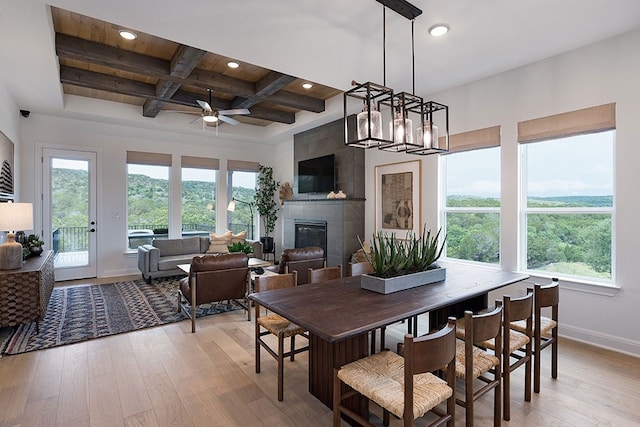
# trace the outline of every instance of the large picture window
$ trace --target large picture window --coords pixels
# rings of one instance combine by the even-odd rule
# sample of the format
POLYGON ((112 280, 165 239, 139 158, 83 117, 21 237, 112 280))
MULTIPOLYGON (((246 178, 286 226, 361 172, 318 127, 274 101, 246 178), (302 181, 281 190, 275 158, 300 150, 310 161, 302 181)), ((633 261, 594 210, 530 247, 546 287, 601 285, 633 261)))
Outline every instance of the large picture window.
POLYGON ((447 238, 445 249, 446 257, 464 260, 495 264, 500 262, 500 147, 495 147, 451 154, 443 157, 443 167, 445 171, 445 188, 444 221, 447 238))
POLYGON ((247 238, 251 240, 257 240, 259 232, 257 228, 258 218, 255 206, 256 183, 259 167, 258 163, 252 162, 229 160, 227 165, 228 173, 227 179, 228 201, 235 200, 233 211, 227 211, 227 229, 235 233, 239 233, 243 231, 247 231, 247 238))
POLYGON ((181 228, 183 237, 199 235, 206 236, 212 231, 216 231, 216 178, 219 165, 218 159, 182 156, 181 161, 182 167, 181 171, 182 221, 181 228))
POLYGON ((134 152, 129 151, 127 155, 127 183, 128 187, 127 200, 128 248, 133 249, 140 245, 150 243, 153 238, 168 238, 169 208, 169 176, 172 156, 163 154, 134 152))
POLYGON ((522 224, 524 266, 528 270, 532 270, 599 280, 612 280, 612 227, 614 210, 613 189, 613 154, 615 131, 606 131, 537 142, 522 145, 523 187, 522 211, 524 216, 522 224))

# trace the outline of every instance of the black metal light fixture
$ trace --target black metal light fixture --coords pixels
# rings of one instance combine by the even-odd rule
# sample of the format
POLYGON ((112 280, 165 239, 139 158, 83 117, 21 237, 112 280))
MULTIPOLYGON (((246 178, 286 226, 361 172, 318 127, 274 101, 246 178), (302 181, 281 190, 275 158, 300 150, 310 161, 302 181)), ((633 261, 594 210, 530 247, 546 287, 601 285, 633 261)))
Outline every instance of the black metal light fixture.
POLYGON ((421 10, 405 0, 377 0, 383 7, 383 85, 370 82, 360 84, 352 80, 353 89, 344 92, 344 111, 345 145, 363 148, 371 148, 376 147, 383 150, 395 152, 405 152, 421 155, 441 153, 448 151, 449 123, 447 106, 431 101, 426 102, 420 97, 415 95, 415 66, 414 19, 421 14, 421 10), (385 12, 388 7, 411 21, 412 65, 412 93, 402 92, 395 94, 393 89, 386 87, 386 17, 385 12), (355 124, 348 119, 349 104, 355 99, 362 103, 362 111, 358 113, 355 124), (389 118, 389 136, 385 137, 383 127, 383 116, 389 118), (439 123, 444 120, 440 126, 434 123, 436 112, 444 113, 444 118, 437 117, 439 123))
POLYGON ((250 211, 251 223, 250 225, 251 229, 251 233, 250 240, 254 240, 254 213, 255 203, 251 202, 247 202, 234 198, 232 198, 227 207, 227 211, 234 212, 235 208, 236 202, 239 203, 249 206, 250 211))

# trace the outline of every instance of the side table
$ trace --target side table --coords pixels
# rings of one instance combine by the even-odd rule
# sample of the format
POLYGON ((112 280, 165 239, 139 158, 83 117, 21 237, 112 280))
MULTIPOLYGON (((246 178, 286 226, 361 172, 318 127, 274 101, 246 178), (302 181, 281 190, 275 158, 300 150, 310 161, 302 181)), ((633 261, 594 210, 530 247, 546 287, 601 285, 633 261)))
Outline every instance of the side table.
POLYGON ((44 252, 41 256, 28 258, 20 269, 10 270, 0 270, 0 327, 12 326, 36 321, 36 330, 39 332, 38 321, 44 318, 54 285, 54 253, 50 250, 44 252))

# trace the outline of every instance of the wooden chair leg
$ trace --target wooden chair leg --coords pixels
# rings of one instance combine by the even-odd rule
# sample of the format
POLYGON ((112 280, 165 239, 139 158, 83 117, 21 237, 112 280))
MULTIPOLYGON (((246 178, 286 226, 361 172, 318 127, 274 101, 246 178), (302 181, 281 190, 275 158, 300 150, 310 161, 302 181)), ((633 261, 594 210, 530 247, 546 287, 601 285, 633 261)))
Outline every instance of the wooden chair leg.
POLYGON ((280 333, 278 336, 278 359, 277 363, 278 389, 278 401, 283 401, 283 392, 284 370, 284 336, 280 333))
POLYGON ((292 335, 290 345, 291 345, 290 350, 290 360, 293 361, 295 360, 295 335, 292 335))
POLYGON ((260 356, 261 346, 259 341, 260 337, 260 329, 259 325, 256 324, 255 331, 255 371, 256 373, 260 373, 261 366, 260 361, 260 356))
POLYGON ((558 341, 557 328, 555 328, 552 332, 552 340, 553 338, 552 347, 552 378, 556 379, 558 374, 557 370, 558 364, 558 341))
POLYGON ((473 427, 474 423, 474 412, 473 389, 473 379, 468 377, 465 380, 465 415, 466 427, 473 427))
POLYGON ((386 327, 384 326, 380 328, 380 348, 381 350, 385 349, 385 345, 386 345, 385 341, 386 331, 386 327))
POLYGON ((533 356, 530 350, 528 350, 529 358, 525 365, 525 401, 529 402, 531 401, 532 383, 531 379, 532 369, 532 358, 533 356))
POLYGON ((534 392, 539 394, 540 390, 540 372, 541 368, 540 363, 541 365, 540 356, 540 342, 536 340, 534 347, 534 375, 533 373, 534 381, 534 392))
POLYGON ((502 386, 501 379, 502 373, 500 367, 498 366, 495 371, 496 378, 500 379, 494 390, 494 427, 501 427, 502 415, 501 407, 502 403, 502 386))
POLYGON ((376 341, 376 331, 375 329, 370 332, 370 354, 374 354, 376 346, 375 347, 376 341))
POLYGON ((510 421, 510 371, 509 364, 510 362, 508 354, 503 361, 503 364, 505 367, 503 375, 503 417, 505 421, 510 421))
POLYGON ((341 423, 341 413, 340 409, 341 397, 341 382, 338 377, 338 369, 334 367, 333 380, 333 427, 340 427, 341 423))

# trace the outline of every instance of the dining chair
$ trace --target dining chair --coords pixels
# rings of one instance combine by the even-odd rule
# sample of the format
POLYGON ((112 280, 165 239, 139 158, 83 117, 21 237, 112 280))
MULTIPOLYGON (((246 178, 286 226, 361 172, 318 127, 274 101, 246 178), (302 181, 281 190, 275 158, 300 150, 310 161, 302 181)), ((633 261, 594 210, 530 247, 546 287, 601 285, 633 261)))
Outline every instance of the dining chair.
POLYGON ((334 267, 326 267, 314 269, 312 268, 308 268, 307 283, 318 283, 341 278, 342 276, 342 267, 343 266, 339 265, 334 267))
POLYGON ((464 407, 466 412, 465 417, 467 427, 472 427, 474 423, 474 401, 493 389, 494 393, 494 427, 501 426, 501 408, 502 364, 501 360, 503 336, 502 331, 502 315, 503 309, 501 301, 496 300, 496 305, 494 309, 486 313, 474 314, 470 311, 465 311, 463 320, 464 330, 464 339, 457 338, 456 373, 457 377, 464 380, 465 388, 464 392, 465 400, 456 398, 456 403, 464 407), (481 387, 474 391, 474 380, 479 380, 485 384, 481 387), (487 344, 491 339, 495 343, 494 350, 487 350, 487 344))
POLYGON ((374 269, 370 262, 364 261, 365 262, 351 263, 349 265, 349 276, 356 276, 364 274, 373 273, 374 269))
MULTIPOLYGON (((283 401, 284 367, 284 358, 289 357, 291 361, 295 361, 295 354, 309 350, 309 345, 301 348, 296 348, 295 343, 295 339, 296 335, 304 336, 308 341, 309 336, 301 327, 281 316, 274 313, 261 315, 261 307, 256 302, 255 307, 255 367, 256 373, 260 373, 260 357, 261 347, 265 349, 269 354, 277 360, 278 392, 278 400, 283 401), (272 335, 276 336, 278 341, 277 352, 272 349, 262 338, 267 335, 272 335), (284 339, 290 337, 290 346, 289 351, 285 351, 284 346, 284 339)), ((295 287, 297 282, 297 271, 292 273, 264 276, 259 276, 255 278, 255 292, 259 292, 269 290, 295 287)))
MULTIPOLYGON (((503 420, 510 421, 510 382, 511 372, 525 364, 525 378, 524 401, 531 401, 531 370, 533 335, 532 330, 533 308, 533 292, 529 292, 526 296, 513 299, 506 294, 503 298, 503 331, 502 373, 503 379, 502 383, 503 393, 503 420), (524 322, 525 328, 524 333, 513 330, 508 326, 517 321, 524 322), (516 359, 512 364, 511 359, 516 359)), ((459 319, 457 323, 456 336, 462 340, 465 336, 464 319, 459 319)), ((491 339, 482 343, 481 346, 495 351, 495 341, 491 339)))
POLYGON ((345 414, 361 425, 372 426, 369 420, 342 405, 343 400, 359 394, 383 407, 383 424, 388 427, 390 413, 402 419, 404 426, 412 426, 414 419, 419 418, 431 411, 440 418, 430 425, 440 425, 446 422, 449 427, 455 426, 455 390, 456 352, 455 319, 451 317, 441 330, 417 338, 407 333, 404 337, 404 356, 385 350, 334 369, 333 394, 333 427, 341 426, 341 415, 345 414), (447 381, 431 373, 446 368, 447 381), (446 412, 437 406, 446 401, 446 412))
MULTIPOLYGON (((557 278, 553 278, 551 284, 547 285, 535 284, 533 288, 527 288, 528 293, 533 293, 534 303, 533 326, 533 361, 534 359, 533 388, 535 393, 540 393, 541 359, 541 351, 549 346, 552 347, 551 369, 552 373, 552 378, 556 379, 558 371, 558 317, 559 295, 559 284, 557 278), (551 317, 542 316, 542 309, 549 307, 551 310, 551 317)), ((526 325, 523 321, 511 322, 511 327, 517 331, 522 332, 526 330, 526 325)))

